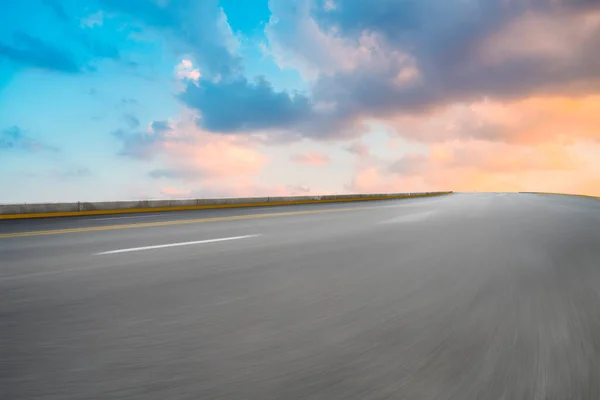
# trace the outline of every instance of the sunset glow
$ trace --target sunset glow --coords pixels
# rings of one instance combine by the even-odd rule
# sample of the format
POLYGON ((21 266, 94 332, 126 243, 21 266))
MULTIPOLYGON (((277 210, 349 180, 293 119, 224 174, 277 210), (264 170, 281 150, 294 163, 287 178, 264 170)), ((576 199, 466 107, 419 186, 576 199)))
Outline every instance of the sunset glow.
POLYGON ((593 2, 555 1, 423 1, 410 8, 407 2, 296 0, 107 1, 31 1, 3 3, 0 12, 9 17, 0 29, 0 182, 7 189, 0 194, 0 202, 58 201, 365 192, 468 191, 542 191, 600 195, 600 6, 593 2))

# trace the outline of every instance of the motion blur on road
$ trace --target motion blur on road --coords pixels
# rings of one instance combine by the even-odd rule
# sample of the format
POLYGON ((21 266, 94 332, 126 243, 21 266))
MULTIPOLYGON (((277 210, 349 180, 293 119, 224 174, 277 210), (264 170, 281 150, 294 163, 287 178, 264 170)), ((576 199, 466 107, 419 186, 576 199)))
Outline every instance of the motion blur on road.
POLYGON ((457 194, 435 198, 345 204, 168 213, 135 216, 74 218, 1 222, 0 230, 0 397, 4 399, 146 399, 600 399, 600 201, 580 197, 492 193, 488 194, 457 194))

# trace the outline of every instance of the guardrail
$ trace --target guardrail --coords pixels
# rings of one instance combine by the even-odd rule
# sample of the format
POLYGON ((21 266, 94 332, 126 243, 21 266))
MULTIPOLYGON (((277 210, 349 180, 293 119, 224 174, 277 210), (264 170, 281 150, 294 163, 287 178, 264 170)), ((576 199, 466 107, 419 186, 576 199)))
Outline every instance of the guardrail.
POLYGON ((400 199, 407 198, 429 197, 447 195, 454 192, 425 192, 423 193, 366 194, 310 196, 282 197, 225 198, 217 199, 150 200, 128 201, 94 202, 53 203, 9 204, 0 204, 0 219, 12 219, 78 216, 87 215, 96 215, 174 211, 227 208, 259 207, 304 204, 367 201, 400 199))

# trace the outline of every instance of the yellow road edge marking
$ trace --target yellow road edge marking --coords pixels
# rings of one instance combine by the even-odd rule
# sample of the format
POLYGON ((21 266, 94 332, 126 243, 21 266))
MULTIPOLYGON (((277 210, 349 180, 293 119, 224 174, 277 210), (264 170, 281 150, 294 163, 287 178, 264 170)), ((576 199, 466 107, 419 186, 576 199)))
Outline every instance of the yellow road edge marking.
POLYGON ((254 214, 234 216, 218 217, 194 219, 141 223, 88 227, 38 231, 20 232, 4 234, 0 234, 0 239, 36 236, 75 233, 105 231, 111 230, 130 229, 154 227, 206 223, 239 220, 280 217, 299 215, 305 215, 322 213, 343 212, 363 210, 369 210, 379 208, 388 208, 399 207, 406 204, 401 204, 355 207, 320 210, 310 210, 289 212, 285 212, 262 214, 254 214))
POLYGON ((162 207, 150 208, 125 209, 109 210, 99 210, 64 212, 35 213, 25 214, 6 214, 0 215, 0 220, 23 219, 58 217, 82 216, 105 215, 163 212, 174 211, 181 211, 211 209, 243 208, 254 207, 265 207, 287 205, 318 204, 319 203, 333 203, 350 202, 367 201, 388 200, 425 197, 431 197, 445 195, 451 193, 440 193, 438 194, 428 194, 409 196, 396 196, 380 197, 358 198, 342 199, 320 200, 306 200, 294 201, 272 202, 232 204, 224 204, 185 206, 162 207))

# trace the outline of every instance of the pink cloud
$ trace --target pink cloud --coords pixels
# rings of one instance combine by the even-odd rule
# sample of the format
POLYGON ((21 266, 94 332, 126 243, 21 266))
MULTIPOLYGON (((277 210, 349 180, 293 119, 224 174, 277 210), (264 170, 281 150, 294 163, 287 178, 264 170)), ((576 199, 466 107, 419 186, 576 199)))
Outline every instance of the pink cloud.
POLYGON ((187 79, 196 82, 200 79, 201 75, 199 69, 195 68, 190 60, 184 59, 175 67, 175 74, 178 79, 187 79))
POLYGON ((150 176, 156 179, 159 193, 170 198, 191 197, 223 197, 253 195, 261 191, 257 188, 257 177, 270 159, 261 152, 261 144, 251 137, 230 135, 215 134, 201 130, 196 126, 193 114, 185 114, 181 120, 170 122, 168 134, 163 135, 162 139, 154 143, 151 149, 163 166, 151 172, 150 176), (170 182, 165 186, 165 180, 170 182))
MULTIPOLYGON (((600 97, 589 96, 573 99, 562 97, 537 97, 511 101, 506 103, 483 101, 466 106, 456 104, 412 119, 411 129, 416 127, 419 134, 412 137, 414 143, 427 146, 425 152, 405 155, 395 160, 385 160, 382 155, 371 153, 367 142, 353 141, 348 144, 330 143, 331 148, 338 146, 360 156, 354 176, 345 187, 349 192, 409 192, 443 190, 468 191, 523 191, 532 190, 598 194, 600 177, 600 130, 600 97), (447 128, 441 134, 435 127, 447 128), (489 134, 481 136, 482 129, 489 134), (494 125, 494 129, 482 128, 494 125), (564 132, 574 132, 570 136, 564 132)), ((265 142, 250 136, 212 134, 198 129, 191 118, 170 124, 172 131, 160 145, 164 165, 175 173, 172 177, 179 180, 173 183, 158 182, 164 195, 179 197, 215 197, 272 196, 322 194, 300 185, 289 185, 295 178, 291 177, 284 182, 264 183, 261 174, 268 164, 276 162, 265 155, 265 142)), ((331 162, 326 153, 311 151, 290 156, 291 161, 307 165, 325 167, 331 162)), ((332 182, 332 188, 340 182, 332 182)), ((284 166, 270 164, 275 168, 284 166)))
POLYGON ((422 142, 432 143, 456 140, 476 140, 528 144, 534 144, 546 142, 557 142, 566 143, 582 140, 600 140, 600 133, 597 128, 600 124, 600 95, 576 97, 556 96, 545 96, 529 97, 506 102, 485 100, 469 103, 456 103, 435 109, 428 113, 416 115, 400 115, 381 121, 394 127, 398 135, 406 139, 422 142))
POLYGON ((260 145, 250 137, 216 134, 201 130, 195 124, 193 115, 185 115, 181 120, 171 123, 169 134, 158 144, 163 163, 173 176, 178 174, 189 179, 218 180, 225 180, 233 178, 250 177, 259 173, 269 160, 260 150, 260 145))
MULTIPOLYGON (((158 142, 153 150, 158 153, 164 167, 156 170, 150 175, 157 180, 158 194, 171 198, 279 196, 302 195, 323 195, 331 192, 319 192, 306 185, 293 185, 293 176, 289 181, 266 184, 261 181, 261 172, 272 161, 264 153, 264 142, 253 135, 246 136, 215 134, 198 129, 194 120, 194 115, 184 115, 181 120, 171 122, 169 133, 162 142, 158 142), (169 180, 169 184, 165 185, 165 180, 169 180)), ((309 152, 297 155, 299 161, 311 165, 323 165, 330 162, 326 155, 318 152, 309 152)))
POLYGON ((160 189, 160 194, 169 198, 177 198, 188 197, 192 194, 191 190, 184 190, 176 188, 170 187, 164 187, 160 189))
POLYGON ((395 193, 416 192, 437 190, 441 190, 427 183, 419 176, 412 176, 402 177, 392 174, 377 166, 362 166, 358 170, 347 187, 348 192, 359 193, 395 193))
MULTIPOLYGON (((518 6, 507 15, 495 15, 494 7, 483 7, 474 21, 468 3, 462 5, 467 24, 450 19, 442 31, 429 24, 420 35, 399 41, 389 32, 373 29, 346 34, 342 27, 326 28, 315 19, 308 1, 300 1, 292 7, 287 0, 272 1, 273 18, 266 28, 271 53, 280 64, 298 69, 314 84, 313 95, 319 117, 337 113, 346 117, 345 124, 336 124, 323 117, 329 130, 344 132, 340 137, 355 139, 363 131, 361 123, 372 120, 395 128, 396 136, 388 142, 402 152, 399 144, 407 141, 428 147, 428 152, 407 155, 397 160, 382 160, 383 154, 372 154, 367 143, 356 141, 343 144, 343 149, 359 156, 354 176, 347 186, 348 190, 362 192, 449 190, 477 191, 486 190, 535 190, 598 193, 600 148, 600 95, 592 93, 598 81, 594 55, 589 51, 600 28, 600 13, 581 8, 565 9, 559 12, 554 7, 532 7, 528 13, 517 12, 518 6), (447 48, 446 32, 454 33, 459 43, 467 26, 480 28, 482 36, 447 48), (495 29, 483 29, 486 22, 495 29)), ((267 161, 251 142, 235 138, 202 144, 200 149, 181 149, 174 153, 188 160, 203 159, 195 162, 195 168, 208 176, 221 176, 219 180, 203 179, 234 193, 257 193, 268 189, 278 193, 289 193, 289 186, 258 186, 255 179, 267 161), (219 153, 232 161, 222 168, 210 155, 219 153)), ((331 162, 325 153, 309 152, 290 156, 291 162, 324 167, 331 162)))
POLYGON ((193 171, 203 178, 225 179, 233 177, 245 176, 257 174, 267 162, 267 158, 250 144, 237 138, 211 134, 203 132, 189 142, 165 142, 164 147, 170 164, 176 169, 183 171, 193 171))
POLYGON ((595 154, 600 154, 600 144, 588 142, 565 146, 554 144, 526 145, 511 145, 504 143, 477 141, 472 141, 430 144, 428 154, 414 154, 406 156, 395 162, 387 165, 363 165, 356 172, 350 186, 352 190, 363 192, 377 191, 382 192, 409 192, 429 190, 479 191, 542 191, 589 194, 594 195, 600 194, 600 161, 595 154))
POLYGON ((309 152, 301 154, 297 154, 290 157, 290 161, 297 163, 315 166, 322 166, 328 164, 330 161, 329 157, 326 154, 318 152, 309 152))

